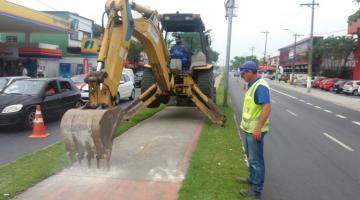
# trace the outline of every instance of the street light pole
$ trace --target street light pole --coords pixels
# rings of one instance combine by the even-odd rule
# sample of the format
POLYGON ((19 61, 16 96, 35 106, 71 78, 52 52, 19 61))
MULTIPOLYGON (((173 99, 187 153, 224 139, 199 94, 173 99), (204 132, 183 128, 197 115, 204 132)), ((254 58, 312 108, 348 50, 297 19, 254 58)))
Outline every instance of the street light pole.
POLYGON ((249 48, 251 49, 251 56, 253 59, 254 53, 254 47, 249 48))
POLYGON ((315 6, 318 6, 319 4, 320 3, 315 3, 315 0, 312 0, 312 3, 302 4, 299 5, 302 6, 308 6, 312 8, 311 24, 310 39, 309 53, 308 60, 308 69, 307 86, 307 92, 310 93, 311 91, 311 83, 312 71, 313 53, 313 38, 314 22, 314 18, 315 6))
POLYGON ((266 64, 266 60, 267 46, 268 34, 271 32, 267 31, 263 31, 265 32, 260 32, 264 34, 265 34, 265 43, 264 58, 264 64, 266 64))
POLYGON ((234 14, 235 0, 228 0, 225 2, 225 6, 227 14, 226 16, 228 19, 228 25, 227 44, 226 63, 225 80, 224 87, 224 91, 223 106, 226 107, 227 107, 228 103, 227 101, 228 95, 229 75, 229 67, 230 57, 231 45, 232 27, 232 19, 234 14))

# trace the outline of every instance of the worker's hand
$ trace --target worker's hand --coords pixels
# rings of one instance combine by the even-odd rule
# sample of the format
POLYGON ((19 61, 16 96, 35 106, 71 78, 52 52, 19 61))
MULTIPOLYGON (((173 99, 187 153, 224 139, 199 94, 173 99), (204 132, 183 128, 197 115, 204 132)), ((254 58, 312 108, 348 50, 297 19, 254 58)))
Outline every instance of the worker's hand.
POLYGON ((257 126, 254 130, 253 134, 252 135, 254 140, 261 140, 262 139, 261 136, 261 128, 257 126))

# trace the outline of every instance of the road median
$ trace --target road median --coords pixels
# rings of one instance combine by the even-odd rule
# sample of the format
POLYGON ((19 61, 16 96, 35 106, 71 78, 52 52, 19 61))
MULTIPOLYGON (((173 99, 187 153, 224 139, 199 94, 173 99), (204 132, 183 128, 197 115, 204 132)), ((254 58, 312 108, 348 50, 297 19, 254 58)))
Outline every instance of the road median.
POLYGON ((239 190, 248 187, 247 185, 240 185, 234 181, 235 176, 247 176, 247 167, 244 159, 244 155, 239 137, 236 123, 234 119, 234 112, 232 106, 224 107, 222 106, 224 91, 223 80, 217 90, 217 101, 220 108, 226 115, 227 119, 225 128, 216 128, 208 119, 205 123, 196 147, 191 157, 189 168, 181 189, 179 195, 179 200, 204 199, 252 199, 243 197, 239 194, 239 190))

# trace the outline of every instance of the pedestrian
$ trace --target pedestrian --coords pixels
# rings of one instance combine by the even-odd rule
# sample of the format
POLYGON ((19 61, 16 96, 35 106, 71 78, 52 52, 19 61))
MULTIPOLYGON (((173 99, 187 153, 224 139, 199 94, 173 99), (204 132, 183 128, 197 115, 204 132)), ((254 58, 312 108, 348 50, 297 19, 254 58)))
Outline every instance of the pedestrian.
POLYGON ((22 72, 22 76, 28 76, 28 71, 26 67, 23 67, 22 72))
POLYGON ((241 76, 248 84, 243 106, 242 118, 240 127, 241 129, 247 158, 249 165, 249 177, 236 177, 236 180, 241 183, 251 184, 251 188, 240 190, 240 194, 244 196, 253 196, 257 199, 260 199, 263 188, 265 173, 265 163, 263 154, 264 136, 269 132, 269 117, 271 109, 270 100, 270 88, 266 81, 262 77, 258 75, 257 71, 258 67, 256 63, 252 61, 246 61, 241 67, 241 76))

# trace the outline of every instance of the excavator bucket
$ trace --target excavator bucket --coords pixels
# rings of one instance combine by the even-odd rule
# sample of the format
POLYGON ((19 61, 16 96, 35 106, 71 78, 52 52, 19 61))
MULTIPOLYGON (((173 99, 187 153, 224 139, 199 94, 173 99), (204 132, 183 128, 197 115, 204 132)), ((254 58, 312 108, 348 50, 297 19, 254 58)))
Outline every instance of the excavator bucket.
POLYGON ((119 106, 103 110, 81 109, 72 109, 66 112, 61 121, 61 133, 63 136, 66 147, 67 154, 71 162, 79 161, 80 165, 83 159, 87 159, 87 165, 91 168, 91 161, 96 158, 97 166, 100 169, 100 159, 105 159, 107 168, 110 168, 110 160, 113 140, 116 134, 117 128, 121 121, 123 116, 123 112, 119 106))

